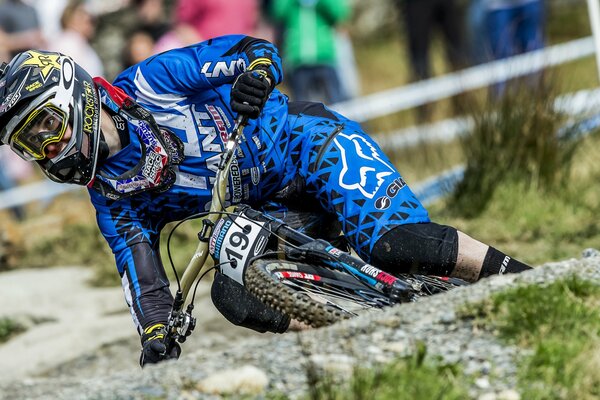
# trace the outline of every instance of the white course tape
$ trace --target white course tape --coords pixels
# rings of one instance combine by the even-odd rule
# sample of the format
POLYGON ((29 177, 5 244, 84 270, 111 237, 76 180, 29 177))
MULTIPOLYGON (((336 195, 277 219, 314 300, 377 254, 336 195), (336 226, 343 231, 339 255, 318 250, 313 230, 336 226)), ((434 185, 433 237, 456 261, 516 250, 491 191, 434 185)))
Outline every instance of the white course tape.
POLYGON ((51 199, 60 194, 77 190, 83 190, 83 187, 74 185, 62 184, 57 183, 47 180, 37 182, 17 187, 4 191, 0 192, 0 210, 29 203, 34 201, 51 199))
POLYGON ((452 192, 456 186, 462 179, 464 175, 465 168, 463 165, 459 165, 447 170, 436 176, 411 186, 411 188, 416 197, 426 206, 452 192))
POLYGON ((380 92, 344 102, 332 105, 331 108, 352 119, 362 122, 453 96, 467 91, 484 87, 513 78, 533 73, 547 67, 556 65, 593 55, 595 50, 592 36, 564 43, 509 58, 492 62, 416 83, 380 92))
MULTIPOLYGON (((373 139, 386 151, 396 151, 401 149, 432 142, 441 143, 452 141, 458 137, 468 134, 474 128, 474 120, 470 117, 459 117, 426 124, 419 125, 396 130, 391 132, 372 135, 373 139)), ((582 90, 574 93, 562 95, 555 100, 554 106, 557 111, 561 111, 572 116, 579 116, 600 110, 600 89, 593 89, 589 90, 582 90)), ((595 129, 593 124, 597 122, 598 116, 585 119, 585 123, 580 122, 580 130, 590 130, 595 129)))
POLYGON ((392 151, 415 146, 421 144, 434 142, 438 143, 449 142, 460 136, 466 135, 473 129, 474 125, 472 118, 468 117, 462 117, 460 118, 448 119, 438 122, 405 128, 388 133, 372 135, 373 139, 386 151, 392 151))

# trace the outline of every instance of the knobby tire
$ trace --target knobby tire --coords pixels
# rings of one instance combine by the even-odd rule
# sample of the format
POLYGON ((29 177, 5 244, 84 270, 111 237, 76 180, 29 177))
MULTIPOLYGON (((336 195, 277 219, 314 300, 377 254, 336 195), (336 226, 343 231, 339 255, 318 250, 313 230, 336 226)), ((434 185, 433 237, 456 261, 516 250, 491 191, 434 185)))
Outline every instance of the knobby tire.
MULTIPOLYGON (((392 305, 387 295, 376 291, 365 286, 347 273, 313 265, 285 260, 259 259, 252 264, 245 273, 245 286, 264 303, 296 319, 313 327, 320 327, 330 325, 336 322, 356 316, 359 312, 381 308, 392 305), (351 302, 356 302, 359 311, 348 310, 344 305, 340 306, 335 297, 331 301, 326 294, 324 299, 317 293, 308 294, 303 290, 302 286, 307 283, 312 286, 322 286, 326 288, 325 292, 333 292, 338 291, 342 296, 353 297, 351 302), (310 277, 312 275, 320 277, 319 281, 298 277, 304 275, 310 277), (297 273, 297 277, 281 276, 290 273, 297 273)), ((459 280, 418 275, 403 274, 398 276, 415 287, 414 299, 446 291, 467 283, 459 280)))
POLYGON ((245 286, 264 303, 291 316, 295 319, 315 327, 327 326, 341 320, 350 318, 358 314, 342 306, 338 306, 335 298, 331 302, 326 294, 324 298, 316 299, 321 296, 317 293, 308 294, 299 288, 305 284, 310 286, 323 288, 323 291, 340 297, 343 304, 356 302, 355 307, 366 309, 373 308, 377 309, 391 304, 386 296, 365 286, 353 277, 346 273, 312 265, 282 260, 256 260, 246 272, 245 286), (281 273, 294 273, 318 276, 320 280, 318 282, 300 278, 282 278, 281 273))

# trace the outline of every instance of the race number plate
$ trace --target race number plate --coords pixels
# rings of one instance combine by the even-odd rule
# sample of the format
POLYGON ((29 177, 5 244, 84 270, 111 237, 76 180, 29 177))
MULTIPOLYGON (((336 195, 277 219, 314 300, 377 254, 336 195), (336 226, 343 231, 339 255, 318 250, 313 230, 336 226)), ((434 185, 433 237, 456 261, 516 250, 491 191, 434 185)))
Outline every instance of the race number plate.
POLYGON ((243 280, 244 272, 253 258, 263 253, 265 250, 270 234, 267 229, 263 229, 264 223, 249 220, 246 218, 238 216, 233 216, 232 219, 220 219, 213 231, 209 244, 209 251, 216 263, 220 264, 219 270, 226 275, 243 285, 243 280))

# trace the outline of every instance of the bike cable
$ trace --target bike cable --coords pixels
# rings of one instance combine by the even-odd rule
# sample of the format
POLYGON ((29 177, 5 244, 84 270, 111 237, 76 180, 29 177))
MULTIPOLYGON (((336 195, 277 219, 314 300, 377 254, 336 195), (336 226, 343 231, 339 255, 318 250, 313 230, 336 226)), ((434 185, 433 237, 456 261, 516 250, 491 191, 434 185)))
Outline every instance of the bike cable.
POLYGON ((205 216, 209 214, 208 212, 202 212, 200 213, 193 214, 177 222, 173 229, 169 233, 167 240, 167 252, 170 264, 172 269, 175 276, 179 291, 181 290, 181 286, 179 277, 176 269, 174 264, 171 252, 171 239, 175 231, 184 223, 190 220, 198 218, 205 216))
POLYGON ((206 270, 197 280, 194 286, 194 289, 192 293, 192 297, 190 303, 190 304, 194 304, 196 292, 200 282, 208 273, 209 272, 213 270, 216 270, 218 266, 219 266, 224 263, 220 263, 222 264, 218 264, 206 270))

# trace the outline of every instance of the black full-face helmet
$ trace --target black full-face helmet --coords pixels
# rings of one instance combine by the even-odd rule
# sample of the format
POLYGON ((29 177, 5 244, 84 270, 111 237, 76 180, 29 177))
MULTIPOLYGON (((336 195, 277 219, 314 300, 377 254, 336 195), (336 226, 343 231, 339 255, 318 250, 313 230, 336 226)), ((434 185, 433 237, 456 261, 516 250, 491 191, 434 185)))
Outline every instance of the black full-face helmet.
POLYGON ((37 162, 48 177, 56 182, 86 185, 93 179, 96 169, 100 139, 100 105, 98 92, 90 75, 69 57, 60 53, 31 50, 16 55, 9 64, 3 64, 0 68, 0 143, 9 145, 23 159, 37 162), (58 154, 48 158, 46 149, 48 145, 66 141, 68 129, 71 129, 71 137, 58 154))

